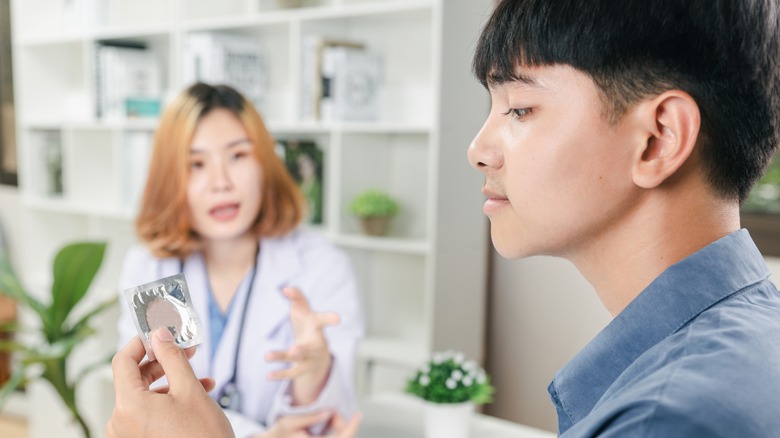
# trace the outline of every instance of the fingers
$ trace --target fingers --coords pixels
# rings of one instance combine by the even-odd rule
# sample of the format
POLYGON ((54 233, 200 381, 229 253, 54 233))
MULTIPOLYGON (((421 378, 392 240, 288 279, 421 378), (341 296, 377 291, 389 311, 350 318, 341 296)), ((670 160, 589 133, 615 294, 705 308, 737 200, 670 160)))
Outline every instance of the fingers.
MULTIPOLYGON (((211 392, 214 388, 216 384, 214 378, 201 378, 199 380, 205 392, 211 392)), ((165 385, 154 389, 153 391, 158 394, 167 394, 169 391, 169 386, 165 385)))
POLYGON ((280 428, 290 432, 305 429, 328 420, 332 414, 326 411, 318 412, 319 413, 296 415, 291 415, 280 418, 278 421, 280 428))
MULTIPOLYGON (((140 366, 141 370, 141 374, 146 383, 147 387, 165 375, 162 365, 157 361, 148 361, 142 363, 140 366)), ((188 359, 191 359, 194 355, 196 351, 196 347, 191 347, 184 350, 185 353, 188 359)))
POLYGON ((291 309, 295 311, 313 314, 317 329, 328 326, 340 324, 340 316, 334 312, 329 312, 317 313, 312 310, 308 301, 300 289, 292 287, 283 288, 283 293, 291 302, 291 309))
POLYGON ((122 396, 140 388, 147 389, 138 366, 145 354, 143 345, 138 337, 134 337, 128 344, 115 355, 112 361, 112 368, 114 379, 114 385, 117 399, 121 399, 122 396))
POLYGON ((335 414, 332 423, 333 429, 336 433, 336 438, 352 438, 356 435, 363 417, 362 413, 358 412, 352 416, 349 422, 345 422, 342 416, 338 413, 335 414))
POLYGON ((323 327, 337 325, 340 323, 340 317, 337 313, 333 312, 325 312, 316 314, 317 326, 321 328, 323 327))
POLYGON ((152 346, 155 353, 156 359, 160 364, 169 382, 169 393, 181 392, 186 393, 193 390, 200 390, 201 386, 192 369, 188 361, 187 353, 181 349, 173 342, 173 338, 170 332, 166 329, 162 328, 155 331, 152 337, 152 346))
POLYGON ((201 378, 199 380, 205 392, 209 393, 210 392, 215 388, 216 384, 214 379, 212 378, 201 378))
POLYGON ((291 305, 299 308, 304 310, 306 309, 310 309, 308 301, 300 289, 293 287, 285 287, 282 292, 291 302, 291 305))
POLYGON ((305 372, 305 368, 297 365, 293 365, 292 367, 282 370, 269 372, 266 377, 270 380, 278 380, 293 379, 299 376, 305 372))

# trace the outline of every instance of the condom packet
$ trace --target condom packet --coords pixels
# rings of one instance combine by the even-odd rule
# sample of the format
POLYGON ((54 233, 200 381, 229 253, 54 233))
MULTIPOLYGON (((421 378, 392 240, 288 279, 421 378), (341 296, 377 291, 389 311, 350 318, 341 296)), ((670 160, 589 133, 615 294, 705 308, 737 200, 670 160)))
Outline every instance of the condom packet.
POLYGON ((177 346, 181 348, 187 348, 202 343, 202 326, 191 300, 186 280, 183 273, 174 275, 122 291, 129 306, 140 338, 150 360, 156 360, 151 345, 151 337, 158 328, 165 328, 170 331, 177 346))

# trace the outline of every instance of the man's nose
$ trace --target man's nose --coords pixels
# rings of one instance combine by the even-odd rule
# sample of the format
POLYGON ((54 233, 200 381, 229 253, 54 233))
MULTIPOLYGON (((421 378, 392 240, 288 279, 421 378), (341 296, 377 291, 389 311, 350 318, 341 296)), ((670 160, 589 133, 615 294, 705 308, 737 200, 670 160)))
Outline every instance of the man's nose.
POLYGON ((480 171, 485 172, 491 169, 495 169, 500 168, 503 163, 499 141, 498 131, 493 117, 489 116, 478 133, 476 135, 469 146, 467 156, 471 166, 480 171))

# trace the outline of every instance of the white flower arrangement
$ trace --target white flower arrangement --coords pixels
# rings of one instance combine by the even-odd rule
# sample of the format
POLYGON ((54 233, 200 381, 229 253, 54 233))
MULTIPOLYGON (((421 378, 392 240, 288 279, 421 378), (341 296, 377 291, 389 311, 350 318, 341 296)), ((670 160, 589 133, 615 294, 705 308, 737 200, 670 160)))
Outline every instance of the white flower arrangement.
POLYGON ((445 352, 436 352, 428 362, 410 376, 406 386, 406 392, 417 396, 427 401, 440 404, 470 402, 477 404, 491 403, 494 390, 487 373, 472 360, 467 360, 463 353, 450 350, 445 352))

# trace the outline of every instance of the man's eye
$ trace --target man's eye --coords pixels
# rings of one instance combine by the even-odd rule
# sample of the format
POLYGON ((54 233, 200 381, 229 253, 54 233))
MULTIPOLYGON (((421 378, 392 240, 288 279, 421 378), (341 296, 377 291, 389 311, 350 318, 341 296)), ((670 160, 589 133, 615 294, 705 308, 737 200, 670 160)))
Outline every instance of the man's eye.
POLYGON ((529 108, 511 108, 506 112, 505 111, 504 115, 508 115, 512 114, 513 118, 521 119, 528 115, 531 111, 531 109, 529 108))
POLYGON ((204 165, 203 162, 199 161, 191 161, 190 164, 190 168, 193 169, 199 169, 203 168, 204 165))

